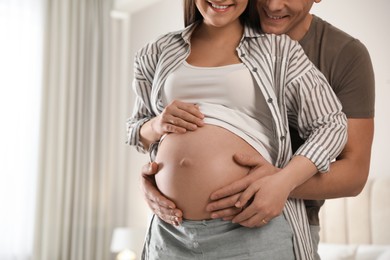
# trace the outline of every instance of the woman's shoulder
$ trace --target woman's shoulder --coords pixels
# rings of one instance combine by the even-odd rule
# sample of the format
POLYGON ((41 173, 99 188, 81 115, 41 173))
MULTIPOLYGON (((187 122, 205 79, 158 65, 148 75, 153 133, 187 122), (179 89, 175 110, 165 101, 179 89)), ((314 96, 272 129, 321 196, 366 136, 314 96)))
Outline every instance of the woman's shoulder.
POLYGON ((183 30, 179 30, 170 32, 160 35, 154 39, 148 42, 136 52, 136 57, 144 56, 145 55, 158 55, 162 53, 167 47, 172 45, 173 44, 184 42, 183 36, 182 35, 184 31, 184 28, 183 30))
POLYGON ((300 56, 304 54, 302 48, 297 41, 293 40, 287 35, 280 35, 263 33, 254 38, 253 36, 252 41, 256 41, 250 45, 250 48, 258 50, 260 54, 268 56, 273 57, 272 60, 283 60, 288 61, 297 56, 300 56))

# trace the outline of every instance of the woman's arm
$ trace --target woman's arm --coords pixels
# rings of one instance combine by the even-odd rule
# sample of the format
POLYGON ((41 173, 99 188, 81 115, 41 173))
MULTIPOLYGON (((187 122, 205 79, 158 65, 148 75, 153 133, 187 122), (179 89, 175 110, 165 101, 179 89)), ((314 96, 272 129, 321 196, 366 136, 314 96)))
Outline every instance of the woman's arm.
POLYGON ((139 51, 138 51, 135 58, 133 87, 136 97, 132 115, 127 121, 128 144, 136 147, 138 151, 144 153, 148 152, 151 144, 159 140, 165 133, 183 133, 188 130, 194 130, 199 126, 203 126, 203 114, 199 111, 199 107, 194 104, 185 103, 178 101, 174 101, 170 104, 160 113, 154 110, 152 95, 154 72, 156 68, 158 59, 148 51, 151 47, 147 45, 139 51))
POLYGON ((145 147, 143 143, 140 139, 140 129, 146 122, 150 120, 156 116, 152 108, 151 98, 152 86, 152 79, 144 72, 144 68, 142 60, 142 53, 145 51, 142 48, 136 55, 134 65, 134 78, 132 87, 135 94, 135 101, 131 117, 126 121, 127 129, 127 143, 133 147, 134 145, 138 152, 147 153, 149 146, 145 147))
POLYGON ((151 144, 160 140, 163 135, 169 133, 184 133, 187 131, 193 131, 200 127, 204 125, 203 121, 204 115, 200 112, 199 107, 195 104, 186 103, 176 100, 166 106, 162 113, 143 124, 140 130, 140 139, 144 147, 148 148, 151 144))

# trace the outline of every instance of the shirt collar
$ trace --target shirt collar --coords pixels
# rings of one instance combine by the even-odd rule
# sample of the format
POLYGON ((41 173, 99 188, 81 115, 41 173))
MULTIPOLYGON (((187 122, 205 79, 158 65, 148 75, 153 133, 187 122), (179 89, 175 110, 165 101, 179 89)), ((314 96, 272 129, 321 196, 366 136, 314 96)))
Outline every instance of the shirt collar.
POLYGON ((188 44, 190 44, 190 39, 192 34, 194 30, 198 24, 199 23, 192 23, 192 24, 188 26, 182 31, 181 35, 184 41, 188 44))
POLYGON ((258 30, 248 26, 244 26, 244 29, 243 38, 255 38, 259 37, 264 36, 264 33, 261 32, 261 30, 258 30))

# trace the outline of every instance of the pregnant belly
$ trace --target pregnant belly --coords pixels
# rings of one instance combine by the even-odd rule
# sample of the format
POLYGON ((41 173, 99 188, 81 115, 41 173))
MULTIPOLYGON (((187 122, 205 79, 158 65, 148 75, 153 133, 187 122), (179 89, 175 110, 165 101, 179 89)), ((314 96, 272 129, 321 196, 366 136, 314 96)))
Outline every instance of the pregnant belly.
POLYGON ((209 197, 212 192, 245 176, 249 170, 247 167, 243 167, 234 162, 233 155, 238 152, 252 154, 258 152, 244 140, 226 129, 212 125, 206 125, 194 131, 183 134, 170 134, 166 136, 160 144, 156 160, 159 165, 160 169, 156 176, 156 182, 159 189, 164 195, 174 201, 178 207, 183 211, 183 218, 193 220, 210 219, 210 214, 204 209, 209 201, 209 197))

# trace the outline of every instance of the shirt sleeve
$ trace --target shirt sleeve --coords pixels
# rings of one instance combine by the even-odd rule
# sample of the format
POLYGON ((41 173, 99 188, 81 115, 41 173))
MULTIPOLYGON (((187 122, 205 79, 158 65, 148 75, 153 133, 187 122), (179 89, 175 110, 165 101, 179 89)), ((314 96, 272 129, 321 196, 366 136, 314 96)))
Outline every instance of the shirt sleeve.
POLYGON ((152 79, 147 75, 150 74, 151 68, 147 69, 145 66, 146 62, 143 61, 148 58, 146 56, 137 54, 135 59, 134 68, 134 72, 133 89, 136 96, 132 115, 127 121, 127 142, 128 144, 136 147, 137 151, 144 153, 148 152, 140 141, 140 130, 143 124, 152 118, 156 116, 152 109, 151 102, 152 79), (147 73, 144 71, 147 70, 147 73))
POLYGON ((340 102, 323 75, 310 63, 310 69, 305 71, 298 77, 291 81, 286 89, 287 108, 289 120, 295 124, 302 139, 306 140, 304 144, 298 148, 294 155, 301 155, 306 157, 312 161, 320 172, 325 172, 329 171, 331 161, 339 155, 343 148, 347 140, 347 120, 345 115, 342 111, 342 107, 340 102))

